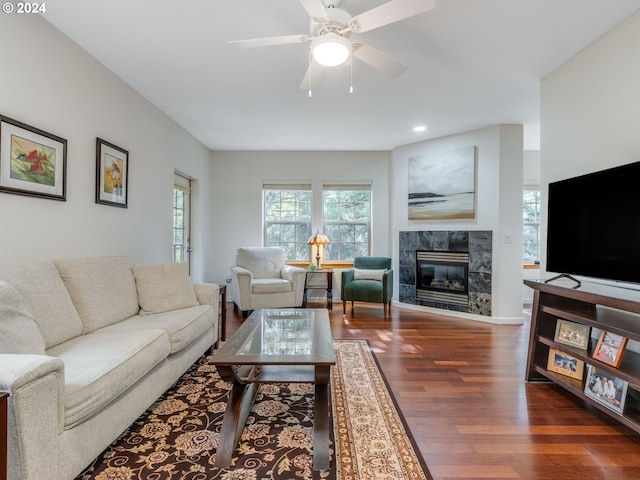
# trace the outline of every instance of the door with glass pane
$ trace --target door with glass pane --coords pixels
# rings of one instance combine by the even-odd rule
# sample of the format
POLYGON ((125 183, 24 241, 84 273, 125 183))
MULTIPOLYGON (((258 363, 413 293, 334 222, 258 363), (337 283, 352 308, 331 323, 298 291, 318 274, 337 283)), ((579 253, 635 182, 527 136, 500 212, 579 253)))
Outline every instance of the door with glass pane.
POLYGON ((191 195, 190 180, 187 178, 175 173, 174 178, 173 201, 173 247, 172 258, 173 262, 185 262, 189 263, 189 259, 191 250, 190 245, 190 211, 191 195))

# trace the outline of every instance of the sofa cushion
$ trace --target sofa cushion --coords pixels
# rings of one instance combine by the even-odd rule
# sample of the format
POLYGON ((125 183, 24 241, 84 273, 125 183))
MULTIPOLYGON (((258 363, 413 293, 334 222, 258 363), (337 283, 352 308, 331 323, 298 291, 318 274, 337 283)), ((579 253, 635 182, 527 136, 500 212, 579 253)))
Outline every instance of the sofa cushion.
POLYGON ((104 328, 94 333, 123 333, 148 329, 162 329, 167 333, 171 348, 171 353, 176 353, 191 344, 195 339, 212 326, 213 322, 217 320, 214 310, 211 305, 200 305, 193 307, 144 316, 135 316, 113 325, 104 328))
POLYGON ((364 269, 354 268, 354 280, 373 280, 382 281, 384 274, 386 270, 384 269, 364 269))
POLYGON ((65 429, 69 429, 89 418, 128 389, 168 355, 170 348, 168 338, 165 332, 161 330, 128 331, 128 334, 95 332, 78 337, 48 350, 46 354, 60 358, 64 362, 65 380, 64 417, 65 429))
POLYGON ((83 325, 66 288, 53 262, 31 261, 0 265, 0 277, 15 287, 24 299, 29 307, 38 326, 45 343, 45 348, 50 348, 64 342, 81 334, 83 325))
POLYGON ((133 259, 126 257, 99 257, 95 258, 77 258, 61 259, 54 262, 77 310, 83 325, 83 333, 87 333, 120 321, 137 314, 139 310, 135 280, 131 269, 135 263, 133 259))
POLYGON ((45 354, 45 344, 36 322, 27 304, 15 287, 5 281, 0 280, 0 353, 27 354, 45 354))
POLYGON ((237 250, 236 260, 236 264, 248 270, 252 273, 254 279, 280 277, 282 268, 285 264, 285 253, 283 249, 279 247, 245 247, 237 250))
POLYGON ((135 279, 140 309, 140 315, 146 315, 190 307, 199 305, 194 289, 189 276, 187 263, 166 263, 151 265, 133 265, 132 270, 135 279))
POLYGON ((251 287, 252 293, 257 294, 280 293, 292 292, 293 285, 290 281, 282 279, 255 279, 252 283, 251 287))

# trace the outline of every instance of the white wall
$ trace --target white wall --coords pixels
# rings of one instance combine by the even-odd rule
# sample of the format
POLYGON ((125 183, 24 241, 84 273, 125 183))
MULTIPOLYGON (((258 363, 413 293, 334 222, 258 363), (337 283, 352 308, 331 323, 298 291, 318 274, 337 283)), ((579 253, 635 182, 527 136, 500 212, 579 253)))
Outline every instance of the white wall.
MULTIPOLYGON (((526 187, 540 187, 540 150, 524 150, 523 167, 523 185, 526 187)), ((535 280, 540 278, 540 268, 527 268, 523 270, 523 278, 535 280)), ((523 294, 523 303, 528 304, 532 303, 533 299, 533 290, 523 284, 522 286, 523 294)))
POLYGON ((528 186, 540 186, 540 150, 525 150, 523 153, 523 185, 528 186))
MULTIPOLYGON (((546 238, 547 189, 550 182, 629 163, 640 161, 640 62, 638 54, 640 50, 640 11, 638 11, 562 66, 543 79, 541 83, 541 166, 543 246, 546 238)), ((546 262, 546 252, 543 248, 541 262, 543 268, 546 262)), ((544 279, 546 272, 540 272, 544 279)))
MULTIPOLYGON (((171 215, 173 170, 177 168, 197 178, 200 192, 196 197, 196 243, 203 243, 211 217, 208 211, 210 186, 210 151, 180 127, 38 15, 0 15, 0 63, 2 70, 0 81, 0 113, 68 140, 67 177, 67 202, 0 193, 0 262, 24 259, 48 259, 70 256, 130 255, 145 263, 170 260, 171 215), (96 136, 129 150, 129 207, 125 209, 95 204, 96 136)), ((201 275, 202 253, 196 264, 194 279, 201 275)))
MULTIPOLYGON (((399 232, 417 230, 492 230, 493 234, 492 318, 472 315, 475 319, 500 323, 522 323, 522 187, 523 165, 523 137, 521 125, 500 125, 400 147, 393 150, 392 181, 393 202, 392 211, 393 247, 396 270, 399 232), (408 159, 413 156, 441 152, 472 145, 477 146, 476 219, 419 221, 408 220, 408 159), (509 235, 512 241, 506 240, 509 235)), ((396 275, 394 291, 398 291, 398 280, 396 275)))
MULTIPOLYGON (((322 210, 317 208, 321 203, 322 182, 326 180, 372 180, 372 206, 373 210, 372 241, 372 255, 392 256, 389 217, 390 189, 389 182, 390 152, 334 152, 256 151, 217 151, 212 154, 213 162, 212 180, 214 225, 211 237, 212 252, 208 266, 212 281, 223 283, 229 275, 229 271, 235 262, 236 251, 239 247, 262 245, 262 181, 266 179, 311 179, 314 193, 314 206, 313 230, 322 229, 322 210)), ((334 298, 338 298, 338 289, 334 284, 334 298)))

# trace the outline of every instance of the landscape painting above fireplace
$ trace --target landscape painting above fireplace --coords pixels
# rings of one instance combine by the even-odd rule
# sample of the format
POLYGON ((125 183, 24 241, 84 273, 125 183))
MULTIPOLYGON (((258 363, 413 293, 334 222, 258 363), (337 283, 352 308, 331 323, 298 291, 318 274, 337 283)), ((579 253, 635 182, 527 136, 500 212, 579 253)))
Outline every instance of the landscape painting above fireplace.
POLYGON ((410 157, 408 161, 408 220, 441 219, 452 219, 475 218, 475 180, 476 146, 469 146, 442 153, 410 157))

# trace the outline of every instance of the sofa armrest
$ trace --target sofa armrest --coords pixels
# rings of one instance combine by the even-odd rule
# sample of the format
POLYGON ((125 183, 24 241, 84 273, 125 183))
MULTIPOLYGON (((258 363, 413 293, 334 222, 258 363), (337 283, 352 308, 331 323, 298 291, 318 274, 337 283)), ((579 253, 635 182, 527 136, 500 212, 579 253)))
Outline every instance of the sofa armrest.
POLYGON ((208 283, 198 283, 193 285, 198 302, 202 305, 211 305, 213 309, 214 337, 214 343, 216 343, 220 335, 218 321, 220 309, 226 308, 225 306, 220 304, 220 297, 219 293, 220 289, 218 284, 208 283))
POLYGON ((384 272, 382 282, 383 280, 383 300, 385 303, 391 301, 393 294, 393 269, 388 269, 384 272))
POLYGON ((344 292, 345 286, 349 283, 354 280, 354 274, 355 272, 353 268, 345 270, 341 272, 341 299, 344 300, 345 298, 344 292))
POLYGON ((292 282, 292 288, 295 294, 294 306, 302 306, 304 295, 304 290, 306 279, 306 269, 290 265, 284 265, 281 270, 281 277, 292 282))
POLYGON ((198 284, 194 284, 193 286, 198 302, 202 305, 209 305, 216 306, 218 305, 219 291, 219 285, 211 283, 200 283, 198 284))
POLYGON ((253 279, 253 274, 248 270, 237 265, 232 267, 231 268, 231 274, 232 278, 231 287, 231 297, 235 304, 242 310, 248 310, 252 309, 250 303, 251 286, 253 279))
POLYGON ((288 280, 295 284, 298 282, 302 281, 304 285, 306 272, 305 269, 298 267, 290 265, 284 265, 281 270, 281 278, 288 280))
POLYGON ((51 468, 58 466, 58 436, 62 433, 64 426, 64 362, 54 357, 39 355, 15 354, 0 354, 0 389, 9 392, 8 445, 8 464, 9 478, 51 478, 51 468))

